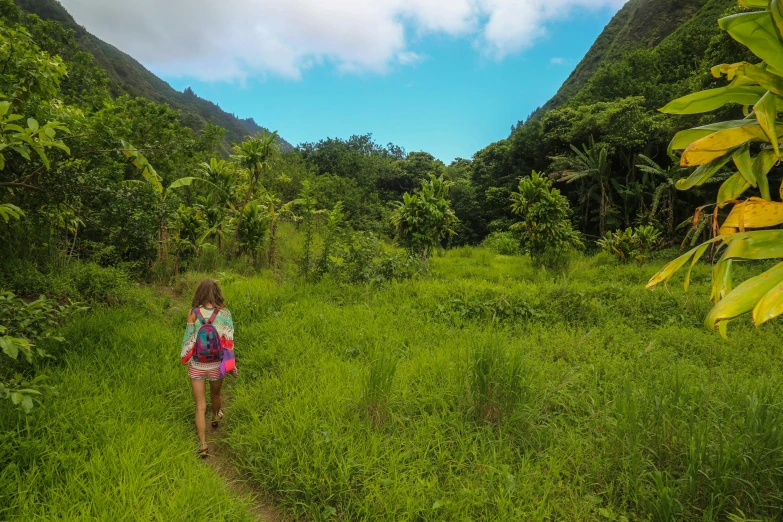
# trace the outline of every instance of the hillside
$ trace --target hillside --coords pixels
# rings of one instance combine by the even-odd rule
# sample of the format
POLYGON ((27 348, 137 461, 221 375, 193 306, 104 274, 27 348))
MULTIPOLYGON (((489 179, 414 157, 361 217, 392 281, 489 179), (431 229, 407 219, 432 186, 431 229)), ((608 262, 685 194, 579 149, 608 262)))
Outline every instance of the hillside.
POLYGON ((716 35, 718 31, 716 20, 723 11, 737 3, 733 0, 629 0, 612 19, 584 57, 554 96, 541 109, 539 113, 559 107, 578 94, 602 64, 615 61, 634 49, 655 47, 669 38, 675 39, 695 27, 711 29, 716 35))
MULTIPOLYGON (((55 21, 74 31, 78 42, 82 49, 92 54, 107 74, 111 82, 110 88, 114 96, 125 94, 141 97, 160 103, 166 103, 174 109, 181 111, 183 124, 198 130, 204 127, 208 120, 227 130, 226 139, 230 142, 240 141, 246 136, 260 132, 264 129, 251 118, 243 119, 224 111, 215 103, 199 97, 190 90, 179 92, 148 70, 143 65, 127 54, 93 35, 78 23, 57 0, 14 0, 22 9, 43 19, 55 21)), ((281 143, 284 149, 290 149, 291 145, 281 138, 281 143)))

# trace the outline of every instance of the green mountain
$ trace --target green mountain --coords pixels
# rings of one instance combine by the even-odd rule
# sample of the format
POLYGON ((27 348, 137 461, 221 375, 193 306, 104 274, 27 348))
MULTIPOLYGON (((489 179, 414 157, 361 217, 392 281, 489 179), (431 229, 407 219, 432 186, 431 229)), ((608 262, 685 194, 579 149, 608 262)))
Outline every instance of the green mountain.
MULTIPOLYGON (((56 0, 14 0, 27 13, 38 15, 42 19, 55 21, 74 31, 77 40, 82 50, 91 53, 106 72, 110 81, 110 88, 114 96, 126 94, 136 97, 142 97, 160 103, 164 103, 181 112, 183 124, 197 130, 203 129, 208 121, 226 129, 226 138, 229 142, 240 141, 246 136, 260 132, 264 129, 251 118, 243 119, 224 111, 214 103, 199 97, 189 89, 184 92, 179 92, 145 68, 142 64, 124 52, 94 36, 76 22, 63 6, 56 0)), ((290 149, 291 145, 281 138, 280 142, 284 149, 290 149)))
MULTIPOLYGON (((544 111, 559 107, 573 98, 582 90, 601 66, 613 62, 619 61, 631 51, 641 49, 651 49, 666 43, 674 43, 680 40, 689 41, 699 37, 693 33, 702 33, 707 37, 706 42, 719 32, 716 21, 725 10, 736 5, 736 0, 629 0, 612 19, 584 57, 558 91, 540 110, 544 111)), ((703 48, 704 39, 692 47, 691 63, 695 59, 700 59, 703 48)))

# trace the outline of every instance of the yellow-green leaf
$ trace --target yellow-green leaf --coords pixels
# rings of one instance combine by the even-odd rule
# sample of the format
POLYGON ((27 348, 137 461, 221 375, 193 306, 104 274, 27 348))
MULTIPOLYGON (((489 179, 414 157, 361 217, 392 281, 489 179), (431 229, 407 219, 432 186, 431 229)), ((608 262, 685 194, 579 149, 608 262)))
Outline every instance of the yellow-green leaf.
POLYGON ((739 228, 740 230, 748 228, 764 228, 777 225, 783 223, 783 203, 771 201, 755 197, 734 205, 729 215, 723 223, 721 227, 721 235, 724 235, 724 228, 739 228))
POLYGON ((705 326, 713 330, 718 322, 736 318, 753 310, 762 298, 777 285, 783 281, 783 263, 781 263, 760 275, 747 280, 738 286, 716 304, 705 319, 705 326))
POLYGON ((734 200, 747 190, 751 186, 739 171, 733 175, 722 183, 718 193, 717 202, 719 206, 723 206, 726 202, 734 200))
POLYGON ((737 167, 738 171, 751 186, 756 187, 757 185, 757 181, 753 169, 753 165, 750 153, 750 149, 749 145, 745 145, 733 158, 734 162, 737 167))
POLYGON ((668 282, 674 274, 681 268, 703 247, 721 240, 723 238, 716 237, 692 249, 685 254, 672 261, 666 265, 653 276, 646 285, 646 289, 658 284, 668 282))
POLYGON ((681 150, 685 149, 692 143, 700 139, 722 130, 730 129, 757 124, 756 120, 744 120, 734 120, 712 124, 684 130, 677 133, 669 144, 669 155, 675 150, 681 150))
POLYGON ((732 269, 733 263, 731 259, 723 260, 716 264, 713 270, 710 301, 717 303, 725 297, 732 289, 732 269))
POLYGON ((743 7, 750 8, 766 8, 768 4, 769 0, 739 0, 739 5, 743 7))
POLYGON ((773 22, 778 32, 779 37, 783 40, 783 3, 779 0, 771 0, 773 1, 769 4, 769 8, 773 19, 773 22))
POLYGON ((758 326, 783 313, 783 281, 770 289, 758 302, 754 308, 752 315, 755 325, 758 326))
POLYGON ((769 200, 771 199, 769 188, 769 184, 767 176, 770 170, 774 167, 778 160, 775 152, 769 149, 765 149, 760 152, 754 160, 753 166, 753 170, 762 198, 769 200))
POLYGON ((778 138, 778 129, 776 128, 777 110, 777 105, 776 96, 771 92, 767 92, 754 107, 754 114, 760 126, 764 132, 769 142, 772 146, 772 150, 780 157, 778 138))
POLYGON ((719 24, 721 28, 730 34, 732 38, 746 46, 757 56, 779 70, 783 70, 783 45, 780 39, 771 14, 769 11, 737 14, 720 19, 719 24))
POLYGON ((684 283, 684 291, 687 292, 689 287, 692 270, 695 265, 702 256, 707 249, 710 243, 704 243, 698 247, 694 254, 690 264, 686 272, 684 283))
POLYGON ((757 260, 783 258, 783 230, 759 230, 755 231, 734 234, 724 239, 724 243, 726 248, 718 262, 730 259, 753 260, 757 260))
POLYGON ((712 111, 729 103, 735 103, 743 105, 755 105, 762 96, 766 93, 766 89, 759 86, 729 86, 697 92, 672 101, 659 110, 669 114, 694 114, 712 111))
POLYGON ((750 141, 763 141, 766 137, 758 122, 754 121, 743 126, 719 131, 691 143, 684 152, 681 159, 681 166, 692 166, 703 165, 728 153, 732 148, 750 141))
POLYGON ((688 178, 681 179, 676 182, 675 187, 679 190, 687 190, 695 186, 700 186, 715 175, 722 168, 729 162, 739 149, 736 148, 729 151, 721 157, 715 159, 710 162, 700 166, 691 173, 688 178))

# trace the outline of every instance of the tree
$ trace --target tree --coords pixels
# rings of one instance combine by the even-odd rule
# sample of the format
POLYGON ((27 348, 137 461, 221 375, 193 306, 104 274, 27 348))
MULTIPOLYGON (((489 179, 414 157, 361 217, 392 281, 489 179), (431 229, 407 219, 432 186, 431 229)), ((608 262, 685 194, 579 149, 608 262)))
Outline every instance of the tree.
POLYGON ((772 201, 767 174, 782 158, 780 143, 783 127, 777 121, 777 113, 783 102, 783 6, 779 0, 740 0, 740 6, 765 9, 732 15, 719 20, 719 26, 737 41, 750 49, 763 62, 756 64, 745 62, 717 65, 712 68, 713 77, 726 76, 730 83, 725 86, 694 93, 670 102, 661 111, 674 114, 695 114, 713 111, 731 103, 752 108, 744 119, 711 124, 679 132, 673 138, 669 149, 683 151, 680 160, 681 167, 697 167, 689 176, 677 182, 676 188, 685 190, 704 184, 732 161, 738 171, 720 185, 713 218, 718 222, 721 208, 732 206, 718 230, 718 235, 668 264, 648 282, 648 287, 667 281, 686 264, 685 289, 689 286, 691 269, 712 244, 721 254, 713 270, 711 299, 715 304, 705 319, 705 326, 711 330, 718 329, 725 338, 728 322, 750 312, 756 327, 783 313, 783 262, 735 287, 733 283, 733 262, 744 260, 775 259, 782 258, 783 230, 750 230, 776 226, 783 223, 783 203, 772 201), (761 196, 738 200, 751 187, 756 188, 761 196))
POLYGON ((606 230, 606 218, 608 211, 612 204, 611 197, 611 162, 608 158, 608 146, 596 146, 594 139, 591 137, 588 145, 583 144, 583 150, 579 150, 576 146, 570 145, 575 156, 566 156, 554 158, 568 163, 567 169, 557 174, 560 179, 568 183, 583 181, 584 190, 580 196, 584 206, 585 218, 588 219, 591 199, 597 199, 599 203, 599 233, 603 236, 606 230))
POLYGON ((454 225, 459 221, 446 199, 451 183, 444 180, 443 176, 437 177, 430 175, 430 179, 423 182, 419 191, 413 194, 405 193, 403 202, 397 202, 392 215, 392 222, 397 231, 397 241, 412 255, 416 255, 425 260, 429 258, 433 249, 439 245, 446 237, 455 234, 454 225))
POLYGON ((639 158, 643 163, 636 166, 644 173, 652 176, 653 181, 660 181, 653 193, 652 203, 650 212, 652 216, 661 215, 665 218, 668 236, 673 238, 675 230, 675 220, 678 197, 678 191, 675 183, 687 173, 687 169, 683 168, 676 162, 672 163, 669 167, 664 168, 650 158, 644 155, 639 155, 639 158))
POLYGON ((579 234, 574 230, 569 219, 571 211, 567 198, 561 195, 559 190, 552 187, 552 181, 534 171, 527 177, 520 178, 517 192, 511 194, 513 213, 521 219, 511 227, 519 234, 522 248, 535 260, 542 260, 547 254, 564 253, 583 247, 579 234))
POLYGON ((277 232, 279 219, 288 216, 295 218, 293 211, 294 201, 283 204, 278 196, 270 193, 265 193, 261 198, 261 204, 267 218, 269 226, 268 263, 273 268, 277 266, 277 232))
POLYGON ((235 242, 243 217, 244 209, 258 185, 261 174, 271 169, 273 163, 279 154, 279 148, 276 143, 278 135, 277 131, 270 133, 264 129, 263 134, 258 134, 235 146, 232 159, 249 172, 250 178, 248 188, 244 199, 240 207, 234 237, 235 242))

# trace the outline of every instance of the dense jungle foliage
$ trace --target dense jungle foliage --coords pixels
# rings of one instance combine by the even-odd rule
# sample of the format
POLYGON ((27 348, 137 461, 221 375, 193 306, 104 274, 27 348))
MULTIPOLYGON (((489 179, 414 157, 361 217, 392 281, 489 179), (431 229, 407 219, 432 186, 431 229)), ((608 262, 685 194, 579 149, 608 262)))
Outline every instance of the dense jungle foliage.
POLYGON ((377 143, 369 134, 286 147, 275 131, 241 136, 183 105, 161 103, 154 90, 123 89, 104 60, 85 50, 84 34, 69 24, 29 14, 11 0, 0 0, 0 469, 0 517, 21 521, 59 518, 152 519, 250 519, 248 500, 229 490, 215 471, 196 464, 187 448, 191 408, 174 355, 192 289, 202 277, 219 277, 236 319, 242 377, 233 388, 225 444, 232 462, 290 513, 310 519, 461 520, 767 520, 782 513, 780 326, 737 325, 732 343, 700 328, 704 316, 710 329, 764 304, 758 325, 780 313, 778 298, 766 303, 759 292, 783 281, 777 236, 763 244, 746 229, 778 226, 783 214, 770 196, 781 180, 778 114, 782 59, 774 52, 756 56, 737 42, 753 32, 730 25, 751 18, 770 31, 742 42, 754 50, 783 47, 783 12, 780 0, 629 1, 551 103, 511 129, 510 136, 448 166, 430 154, 377 143), (664 282, 685 265, 692 295, 645 291, 642 284, 664 282), (713 269, 698 260, 719 240, 728 246, 713 269), (668 265, 674 248, 708 240, 668 265), (774 11, 721 21, 717 18, 769 7, 774 11), (733 277, 764 283, 732 289, 733 277))

